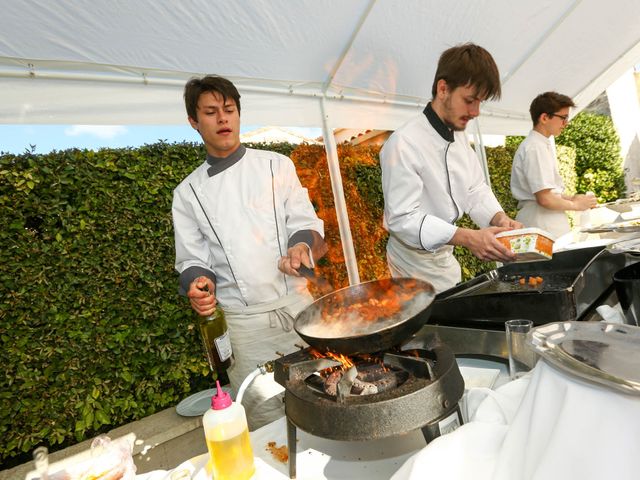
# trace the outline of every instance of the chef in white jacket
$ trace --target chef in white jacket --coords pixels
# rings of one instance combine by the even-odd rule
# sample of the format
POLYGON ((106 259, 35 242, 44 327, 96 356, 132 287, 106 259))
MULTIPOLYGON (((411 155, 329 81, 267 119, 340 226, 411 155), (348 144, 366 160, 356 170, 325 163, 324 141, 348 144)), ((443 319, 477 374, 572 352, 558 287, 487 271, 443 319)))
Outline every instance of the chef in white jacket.
MULTIPOLYGON (((299 311, 313 301, 306 288, 306 281, 297 271, 302 264, 310 268, 326 251, 323 226, 297 176, 294 165, 289 158, 274 152, 249 149, 240 144, 240 96, 235 86, 225 78, 214 76, 192 79, 186 84, 184 94, 189 123, 199 132, 206 146, 207 158, 174 191, 172 212, 175 232, 176 268, 180 274, 180 291, 188 297, 194 310, 201 316, 211 315, 218 303, 225 313, 235 360, 228 373, 232 388, 237 391, 244 378, 259 364, 277 357, 276 351, 291 353, 301 341, 293 329, 293 320, 299 311)), ((283 415, 281 389, 270 374, 257 377, 245 394, 243 402, 251 429, 255 429, 283 415)))
POLYGON ((511 190, 514 197, 519 201, 516 219, 530 227, 538 227, 550 233, 556 239, 571 230, 565 210, 583 211, 596 206, 597 200, 594 195, 583 194, 565 195, 563 182, 559 173, 554 138, 561 133, 568 123, 570 107, 576 106, 570 97, 554 92, 546 92, 537 96, 530 105, 530 113, 533 124, 533 129, 517 149, 512 165, 511 180, 511 190))
POLYGON ((479 115, 480 103, 489 98, 499 98, 501 91, 498 69, 491 55, 483 48, 473 44, 465 44, 447 49, 440 57, 432 88, 433 99, 420 114, 411 119, 392 134, 383 147, 380 154, 384 200, 384 225, 390 234, 387 246, 387 261, 393 277, 416 277, 431 282, 437 293, 452 287, 461 280, 461 269, 453 254, 453 247, 457 245, 467 247, 478 258, 488 261, 511 261, 516 257, 495 239, 495 233, 523 226, 506 215, 485 180, 479 162, 464 132, 468 122, 479 115), (478 230, 456 227, 455 223, 464 213, 468 213, 475 223, 482 227, 478 230))

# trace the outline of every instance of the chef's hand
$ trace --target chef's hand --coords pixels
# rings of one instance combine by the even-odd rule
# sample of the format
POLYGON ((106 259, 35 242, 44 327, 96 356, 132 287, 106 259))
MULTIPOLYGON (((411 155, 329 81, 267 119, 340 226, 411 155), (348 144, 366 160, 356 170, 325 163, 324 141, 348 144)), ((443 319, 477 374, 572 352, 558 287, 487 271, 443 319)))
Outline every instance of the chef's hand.
POLYGON ((191 283, 187 292, 187 296, 189 299, 192 307, 195 312, 202 316, 207 316, 214 313, 217 302, 215 295, 215 283, 209 278, 205 276, 202 276, 197 278, 191 283))
POLYGON ((588 193, 586 194, 578 194, 574 195, 571 199, 575 207, 574 210, 579 211, 583 211, 597 206, 597 199, 593 193, 588 193))
POLYGON ((499 212, 495 214, 490 223, 490 225, 498 227, 506 227, 508 230, 525 228, 523 224, 517 221, 510 218, 503 212, 499 212))
POLYGON ((278 269, 282 272, 289 275, 300 277, 300 273, 298 271, 301 265, 312 268, 313 264, 310 258, 309 246, 304 243, 298 243, 288 249, 287 256, 281 257, 278 263, 278 269))
POLYGON ((453 245, 459 245, 464 246, 470 250, 476 257, 484 261, 493 261, 508 262, 516 260, 516 255, 499 242, 495 237, 496 234, 505 231, 512 230, 508 227, 489 227, 475 230, 459 227, 449 243, 453 245))

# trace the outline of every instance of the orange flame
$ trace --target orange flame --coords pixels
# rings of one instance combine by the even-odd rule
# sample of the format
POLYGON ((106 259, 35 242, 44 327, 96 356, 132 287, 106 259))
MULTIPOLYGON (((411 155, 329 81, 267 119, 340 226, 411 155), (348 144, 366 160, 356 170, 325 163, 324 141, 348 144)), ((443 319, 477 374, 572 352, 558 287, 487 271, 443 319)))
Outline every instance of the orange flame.
POLYGON ((331 352, 327 352, 327 356, 332 359, 338 361, 342 364, 342 370, 346 370, 354 366, 354 364, 352 360, 348 357, 342 354, 335 354, 331 352))
POLYGON ((324 354, 314 348, 310 348, 309 353, 315 358, 328 358, 332 359, 341 363, 341 369, 346 370, 355 365, 352 359, 346 355, 335 353, 328 351, 324 354))

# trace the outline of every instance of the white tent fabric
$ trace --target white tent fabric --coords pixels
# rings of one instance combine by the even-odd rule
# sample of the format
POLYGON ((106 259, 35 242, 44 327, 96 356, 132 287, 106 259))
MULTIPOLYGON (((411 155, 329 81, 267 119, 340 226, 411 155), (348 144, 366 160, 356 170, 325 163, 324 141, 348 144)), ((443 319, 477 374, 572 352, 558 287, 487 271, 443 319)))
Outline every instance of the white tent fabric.
POLYGON ((186 121, 182 98, 183 83, 191 76, 213 73, 228 77, 237 85, 243 98, 242 120, 245 125, 322 126, 349 280, 351 284, 359 282, 332 127, 393 130, 427 104, 438 57, 448 47, 469 41, 482 45, 492 53, 500 69, 503 88, 502 100, 485 104, 474 130, 489 134, 525 134, 531 126, 527 111, 531 99, 542 91, 555 90, 572 96, 582 108, 640 59, 640 3, 636 0, 467 0, 107 0, 0 0, 0 124, 182 124, 186 121))
POLYGON ((181 124, 186 120, 181 98, 184 81, 192 75, 215 73, 231 78, 238 85, 244 100, 243 123, 289 126, 322 126, 320 98, 325 98, 326 113, 335 127, 394 129, 428 101, 437 59, 443 49, 470 40, 487 48, 498 62, 503 82, 503 99, 483 105, 481 123, 482 133, 525 133, 529 127, 527 108, 535 94, 551 89, 573 96, 583 107, 640 58, 640 3, 635 0, 445 0, 237 0, 232 2, 216 0, 112 0, 104 2, 89 0, 0 0, 0 123, 91 124, 181 124))

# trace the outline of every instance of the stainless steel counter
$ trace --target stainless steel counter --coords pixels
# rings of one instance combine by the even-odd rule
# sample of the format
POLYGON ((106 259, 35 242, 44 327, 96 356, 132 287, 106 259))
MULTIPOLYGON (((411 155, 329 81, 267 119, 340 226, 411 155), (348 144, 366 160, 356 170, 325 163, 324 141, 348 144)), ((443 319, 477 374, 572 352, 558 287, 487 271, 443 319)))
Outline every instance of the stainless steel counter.
POLYGON ((492 357, 492 359, 501 360, 508 360, 508 353, 505 332, 501 331, 433 325, 425 325, 419 332, 433 333, 437 334, 444 343, 451 348, 456 356, 468 356, 486 358, 492 357))

